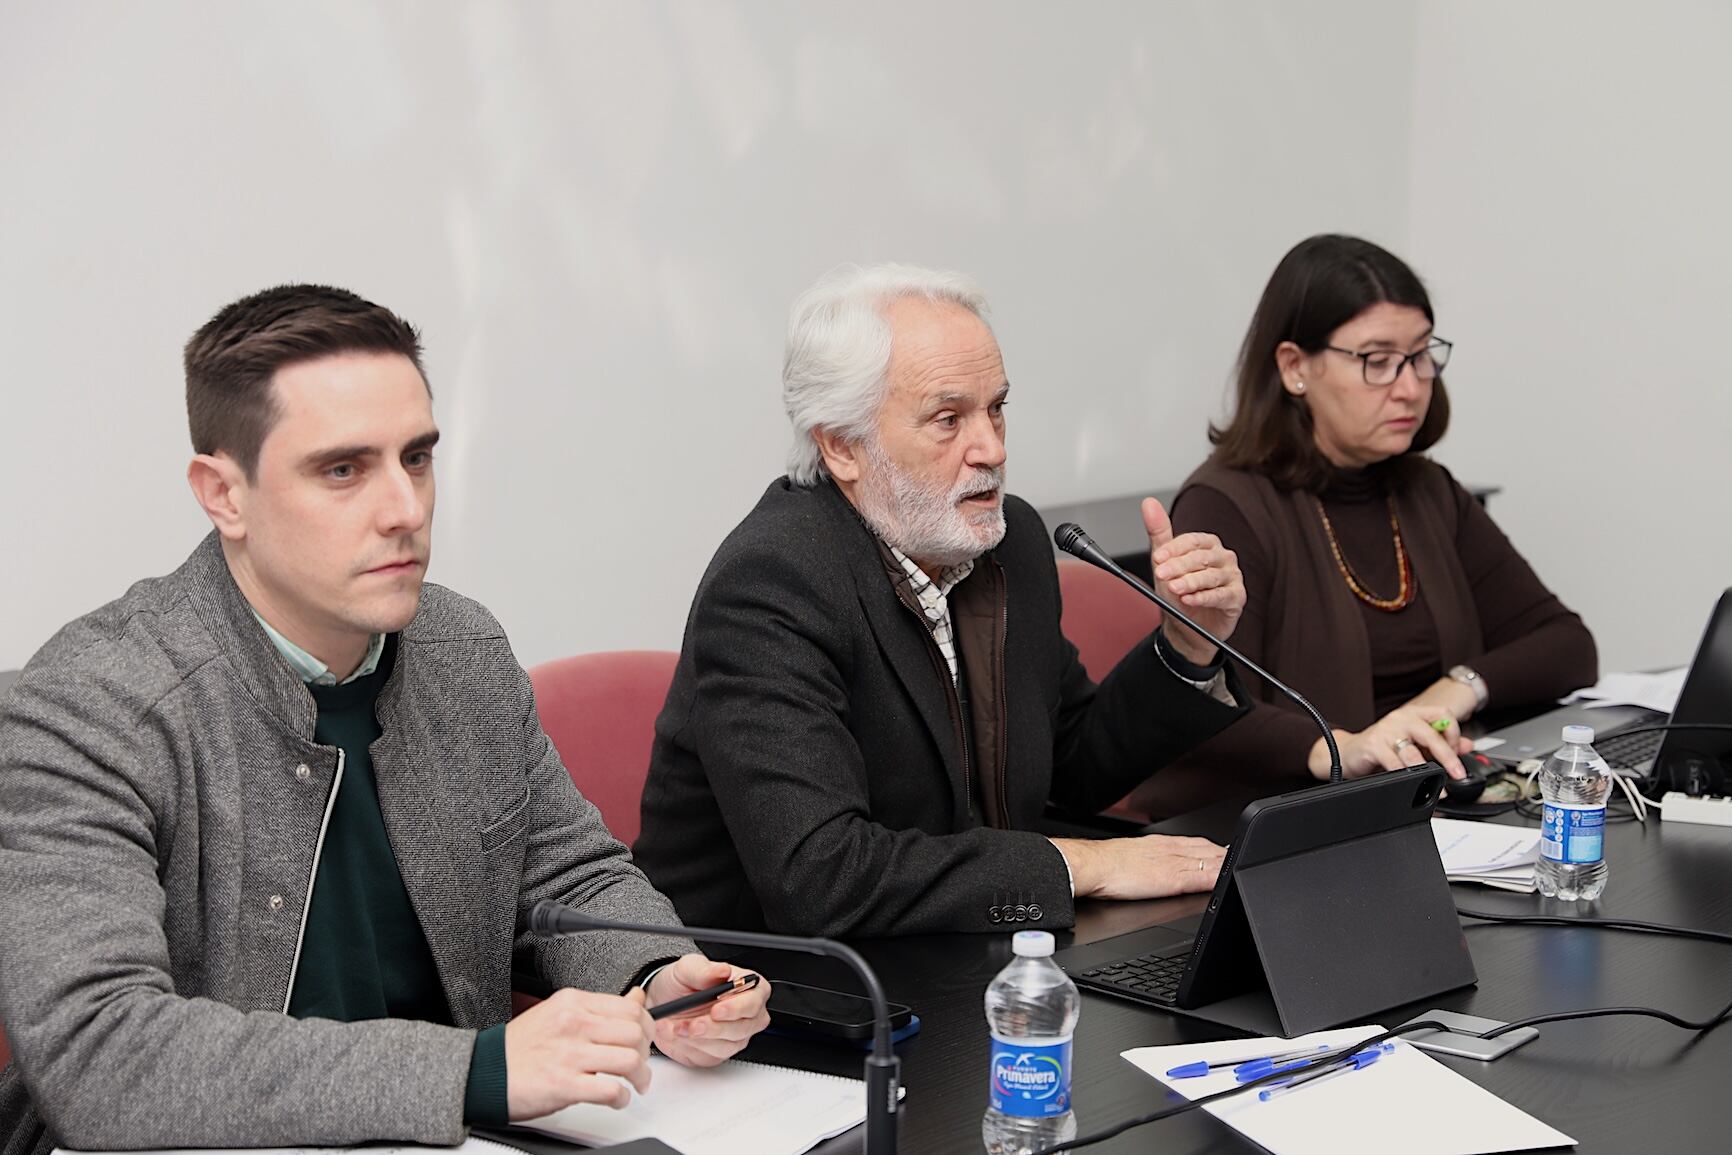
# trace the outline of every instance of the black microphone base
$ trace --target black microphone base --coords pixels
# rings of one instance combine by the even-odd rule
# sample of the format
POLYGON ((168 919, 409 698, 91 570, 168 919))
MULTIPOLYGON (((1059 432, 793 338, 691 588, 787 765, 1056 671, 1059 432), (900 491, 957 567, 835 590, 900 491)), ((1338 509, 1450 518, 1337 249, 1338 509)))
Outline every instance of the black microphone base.
POLYGON ((897 1149, 900 1084, 899 1079, 900 1059, 893 1055, 886 1059, 875 1055, 867 1059, 865 1066, 867 1113, 865 1124, 865 1155, 894 1155, 897 1149))

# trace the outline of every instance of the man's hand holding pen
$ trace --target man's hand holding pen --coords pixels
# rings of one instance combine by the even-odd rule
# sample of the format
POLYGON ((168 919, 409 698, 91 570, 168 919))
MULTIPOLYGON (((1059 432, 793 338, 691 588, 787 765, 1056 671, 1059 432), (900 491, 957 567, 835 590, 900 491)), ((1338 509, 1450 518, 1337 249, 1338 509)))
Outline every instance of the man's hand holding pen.
POLYGON ((691 1067, 715 1066, 743 1048, 752 1036, 767 1026, 770 984, 752 972, 691 953, 660 969, 645 987, 634 987, 623 997, 565 988, 514 1018, 505 1032, 508 1109, 513 1122, 538 1117, 584 1101, 619 1108, 650 1088, 651 1073, 647 1062, 652 1044, 675 1061, 691 1067), (670 1008, 660 1018, 652 1017, 657 1006, 670 1008), (675 1003, 702 995, 696 1002, 675 1003))
POLYGON ((654 1020, 654 1046, 683 1065, 701 1068, 718 1064, 742 1049, 752 1036, 769 1025, 767 1006, 771 984, 749 971, 691 953, 662 969, 648 984, 647 993, 652 1015, 658 1006, 711 990, 724 982, 735 984, 733 991, 721 993, 706 1006, 654 1020))

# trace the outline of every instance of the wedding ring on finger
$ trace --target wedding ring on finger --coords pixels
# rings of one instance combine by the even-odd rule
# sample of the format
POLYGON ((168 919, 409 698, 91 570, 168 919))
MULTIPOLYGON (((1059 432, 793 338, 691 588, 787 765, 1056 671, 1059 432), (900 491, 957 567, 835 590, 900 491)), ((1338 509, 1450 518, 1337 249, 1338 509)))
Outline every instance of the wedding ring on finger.
POLYGON ((1393 745, 1393 750, 1398 754, 1403 751, 1406 747, 1414 745, 1413 739, 1403 736, 1395 741, 1393 745))
POLYGON ((1205 864, 1204 859, 1200 858, 1197 861, 1197 868, 1198 872, 1205 872, 1205 864))

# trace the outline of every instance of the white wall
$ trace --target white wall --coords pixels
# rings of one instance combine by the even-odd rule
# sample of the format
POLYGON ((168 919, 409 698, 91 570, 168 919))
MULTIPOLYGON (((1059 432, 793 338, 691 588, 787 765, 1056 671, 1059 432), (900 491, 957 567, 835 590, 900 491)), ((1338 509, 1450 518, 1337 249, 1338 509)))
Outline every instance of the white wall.
POLYGON ((1115 494, 1178 481, 1200 459, 1236 342, 1269 268, 1294 240, 1321 229, 1351 229, 1399 247, 1406 237, 1415 9, 1367 0, 1296 10, 1284 3, 736 3, 46 3, 0 9, 0 564, 0 667, 19 665, 60 623, 179 561, 205 528, 182 482, 186 448, 178 347, 220 304, 272 283, 305 278, 343 284, 399 310, 424 327, 444 444, 433 577, 491 604, 528 662, 585 649, 676 645, 691 592, 714 547, 779 471, 787 441, 776 384, 787 303, 817 275, 842 260, 899 259, 968 269, 991 293, 1015 391, 1010 417, 1013 487, 1039 502, 1115 494))
POLYGON ((1542 576, 1595 629, 1604 669, 1645 668, 1688 660, 1717 594, 1732 582, 1731 391, 1727 318, 1732 315, 1732 159, 1726 149, 1732 103, 1732 9, 1723 4, 1674 2, 1643 6, 1639 20, 1625 3, 1559 3, 1426 3, 1420 9, 1411 156, 1410 257, 1433 289, 1440 333, 1458 342, 1448 379, 1456 416, 1437 454, 1461 475, 1506 485, 1491 510, 1542 576))

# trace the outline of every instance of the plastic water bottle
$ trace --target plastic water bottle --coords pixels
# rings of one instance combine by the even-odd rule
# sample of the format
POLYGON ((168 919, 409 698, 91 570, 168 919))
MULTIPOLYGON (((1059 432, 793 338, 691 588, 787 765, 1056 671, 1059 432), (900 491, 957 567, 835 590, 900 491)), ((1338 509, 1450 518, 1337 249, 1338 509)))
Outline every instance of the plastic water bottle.
POLYGON ((1055 945, 1051 932, 1022 930, 1013 936, 1014 959, 997 975, 986 990, 985 1007, 991 1038, 990 1102, 981 1126, 985 1149, 992 1155, 1016 1155, 1075 1138, 1076 1126, 1070 1095, 1072 1039, 1080 1010, 1080 995, 1069 977, 1051 959, 1055 945))
POLYGON ((1571 901, 1598 899, 1604 890, 1608 873, 1603 851, 1603 830, 1607 800, 1614 785, 1608 766, 1591 746, 1595 733, 1590 726, 1572 725, 1562 728, 1563 745, 1544 762, 1539 777, 1544 804, 1540 840, 1541 856, 1536 866, 1536 882, 1542 895, 1571 901))

